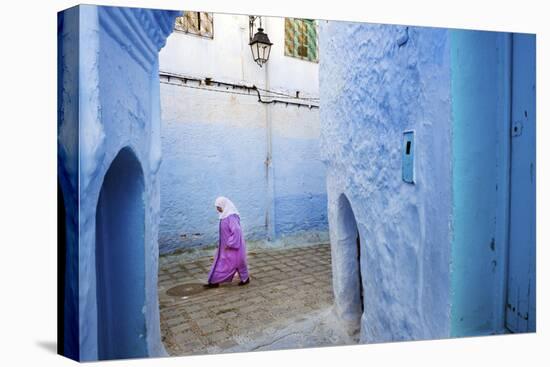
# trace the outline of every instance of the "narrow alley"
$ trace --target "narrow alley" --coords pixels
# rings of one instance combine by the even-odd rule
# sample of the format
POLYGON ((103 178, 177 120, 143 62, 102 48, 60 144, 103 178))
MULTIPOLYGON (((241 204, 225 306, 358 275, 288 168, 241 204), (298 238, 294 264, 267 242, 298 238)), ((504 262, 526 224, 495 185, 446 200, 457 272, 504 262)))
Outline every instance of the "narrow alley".
POLYGON ((200 256, 193 258, 189 251, 173 255, 168 255, 160 257, 159 287, 161 330, 165 347, 170 355, 180 355, 244 351, 335 345, 353 343, 354 339, 338 328, 331 311, 333 300, 330 248, 328 244, 288 249, 251 249, 248 255, 251 283, 245 287, 238 286, 238 275, 232 283, 213 289, 203 289, 213 256, 200 256))

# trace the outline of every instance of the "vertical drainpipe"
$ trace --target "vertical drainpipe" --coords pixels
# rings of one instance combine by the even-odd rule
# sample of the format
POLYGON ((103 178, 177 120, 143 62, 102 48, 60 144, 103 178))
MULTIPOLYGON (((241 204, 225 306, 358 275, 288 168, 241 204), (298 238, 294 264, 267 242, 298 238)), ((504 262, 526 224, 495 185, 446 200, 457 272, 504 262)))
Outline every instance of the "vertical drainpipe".
MULTIPOLYGON (((241 67, 241 82, 246 85, 245 74, 245 64, 246 56, 249 56, 250 51, 250 47, 248 47, 249 51, 245 56, 246 49, 245 44, 245 40, 249 40, 249 35, 247 31, 248 28, 244 26, 246 25, 241 24, 239 28, 241 35, 241 63, 240 61, 241 67)), ((247 22, 248 20, 248 15, 246 18, 247 22)))
MULTIPOLYGON (((266 148, 265 171, 267 189, 266 202, 266 211, 265 222, 268 242, 274 241, 275 237, 275 230, 274 226, 275 222, 274 211, 274 172, 272 158, 272 126, 270 104, 264 104, 265 108, 266 132, 266 148)), ((266 90, 270 90, 269 69, 269 62, 264 63, 265 71, 265 86, 266 90)), ((264 29, 268 30, 267 23, 268 19, 266 17, 265 22, 264 29)))

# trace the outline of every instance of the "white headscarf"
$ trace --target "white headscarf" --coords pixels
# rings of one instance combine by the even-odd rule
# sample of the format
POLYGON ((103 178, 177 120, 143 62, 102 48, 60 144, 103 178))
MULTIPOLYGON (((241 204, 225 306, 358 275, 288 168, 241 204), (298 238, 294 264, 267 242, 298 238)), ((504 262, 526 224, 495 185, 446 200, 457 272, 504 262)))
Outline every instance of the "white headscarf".
POLYGON ((240 215, 232 201, 225 197, 221 196, 222 197, 218 197, 215 201, 215 206, 218 207, 222 207, 222 212, 218 214, 220 220, 225 218, 232 214, 236 214, 240 216, 240 215))

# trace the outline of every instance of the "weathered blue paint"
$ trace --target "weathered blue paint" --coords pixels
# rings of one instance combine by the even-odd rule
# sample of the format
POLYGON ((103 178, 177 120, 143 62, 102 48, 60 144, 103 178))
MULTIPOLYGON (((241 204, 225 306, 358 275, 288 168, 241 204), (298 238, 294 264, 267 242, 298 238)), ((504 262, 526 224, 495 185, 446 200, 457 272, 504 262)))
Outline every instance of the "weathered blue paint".
POLYGON ((161 253, 169 253, 179 249, 214 244, 218 237, 218 217, 213 204, 216 197, 222 195, 231 198, 241 213, 241 223, 247 241, 269 241, 270 245, 278 245, 277 241, 293 236, 304 243, 327 237, 326 194, 325 168, 320 159, 317 111, 293 106, 264 105, 247 96, 229 96, 225 94, 192 90, 162 83, 162 114, 163 118, 162 141, 163 162, 161 168, 161 213, 159 244, 161 253), (266 108, 270 109, 273 130, 271 134, 271 157, 268 168, 266 164, 269 151, 267 140, 266 108))
POLYGON ((507 244, 507 222, 504 208, 498 204, 509 200, 506 196, 508 177, 508 158, 509 105, 507 97, 510 86, 507 82, 508 69, 507 64, 508 54, 506 44, 508 35, 504 33, 458 30, 454 30, 450 32, 451 41, 453 118, 453 208, 452 315, 452 335, 457 336, 489 334, 503 329, 503 299, 507 244))
MULTIPOLYGON (((527 251, 516 266, 522 271, 518 311, 534 313, 534 297, 529 284, 534 268, 534 170, 534 81, 534 42, 521 48, 526 65, 511 59, 510 34, 504 33, 326 22, 321 24, 321 150, 327 166, 328 203, 336 310, 343 321, 354 320, 357 308, 350 295, 357 290, 348 271, 356 260, 346 244, 353 234, 340 223, 350 210, 343 210, 340 198, 344 193, 353 209, 361 240, 361 271, 365 302, 360 324, 362 341, 380 341, 490 334, 504 332, 509 219, 524 215, 518 226, 522 243, 528 243, 532 251, 527 251), (528 112, 516 119, 529 122, 532 130, 521 144, 529 148, 515 157, 510 145, 510 100, 518 92, 528 112), (404 130, 414 130, 414 186, 402 181, 403 134, 404 130), (526 198, 516 210, 509 206, 510 153, 519 168, 518 197, 526 198), (511 84, 510 75, 512 64, 521 68, 522 91, 511 84)), ((525 330, 532 330, 524 319, 525 330)))
MULTIPOLYGON (((130 254, 141 258, 142 263, 128 262, 132 274, 142 276, 143 282, 128 283, 128 291, 144 294, 145 298, 129 297, 138 304, 128 305, 131 310, 139 309, 145 321, 145 334, 134 329, 132 341, 141 340, 143 344, 136 350, 143 352, 143 345, 148 356, 166 355, 161 341, 157 289, 158 255, 158 220, 159 196, 157 172, 160 165, 160 110, 158 68, 158 53, 172 29, 177 12, 129 8, 103 7, 88 5, 81 5, 60 14, 60 90, 58 143, 60 180, 66 204, 67 218, 68 285, 66 307, 69 317, 79 332, 67 335, 66 356, 82 361, 97 360, 101 355, 98 344, 104 325, 98 322, 98 302, 101 309, 106 298, 98 297, 98 276, 114 276, 106 273, 98 274, 98 270, 113 269, 117 265, 102 263, 96 256, 96 234, 106 239, 116 233, 116 229, 110 226, 96 228, 96 210, 105 175, 115 158, 123 148, 130 147, 143 171, 143 195, 136 200, 143 202, 144 227, 141 232, 138 227, 130 226, 134 230, 129 238, 142 235, 143 243, 134 244, 137 251, 130 254)), ((110 205, 124 207, 123 196, 113 195, 110 205)), ((130 330, 121 330, 119 334, 129 336, 130 330)), ((131 186, 136 182, 126 182, 131 186)))
MULTIPOLYGON (((275 232, 276 238, 283 236, 312 231, 324 232, 328 230, 328 223, 326 201, 326 170, 320 158, 319 136, 307 138, 290 137, 275 133, 273 139, 274 184, 275 188, 274 207, 275 232)), ((294 124, 301 124, 299 120, 294 124)))
POLYGON ((536 74, 536 35, 520 34, 514 34, 512 42, 512 83, 513 87, 512 100, 512 150, 511 169, 510 236, 509 267, 506 306, 506 325, 512 332, 536 332, 536 74))
POLYGON ((298 233, 301 231, 307 231, 311 230, 320 231, 326 231, 328 226, 326 210, 326 202, 327 198, 326 194, 308 194, 279 196, 275 197, 275 209, 276 215, 275 219, 276 227, 276 235, 278 236, 298 233))
POLYGON ((321 152, 327 168, 328 211, 332 253, 334 294, 337 314, 346 322, 359 322, 356 314, 360 287, 356 287, 356 274, 348 272, 356 261, 356 251, 350 251, 350 231, 342 230, 341 219, 350 210, 343 210, 340 198, 342 193, 347 197, 356 220, 360 238, 360 265, 364 294, 364 310, 360 319, 361 341, 370 342, 447 337, 450 333, 450 312, 451 198, 451 81, 449 31, 442 29, 364 24, 341 22, 321 22, 320 43, 321 152), (403 133, 407 130, 415 130, 415 186, 402 181, 402 159, 403 133), (406 32, 407 42, 398 42, 406 32))
POLYGON ((266 193, 265 176, 265 130, 261 128, 253 128, 229 127, 223 123, 198 123, 163 120, 162 142, 163 162, 160 170, 161 180, 161 202, 159 243, 161 253, 168 253, 180 248, 205 245, 215 243, 218 235, 218 216, 215 211, 214 202, 217 196, 225 196, 231 198, 240 212, 244 234, 247 239, 263 239, 266 233, 265 218, 266 193))

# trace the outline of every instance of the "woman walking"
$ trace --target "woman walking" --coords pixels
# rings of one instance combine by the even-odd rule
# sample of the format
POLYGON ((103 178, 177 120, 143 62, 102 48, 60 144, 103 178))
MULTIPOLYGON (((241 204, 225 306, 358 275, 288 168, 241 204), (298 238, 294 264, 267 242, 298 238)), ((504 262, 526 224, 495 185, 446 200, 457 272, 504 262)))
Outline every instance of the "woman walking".
POLYGON ((208 279, 208 283, 203 286, 210 288, 218 287, 220 283, 227 282, 231 282, 236 272, 238 272, 240 280, 239 285, 247 285, 250 281, 247 266, 246 251, 246 247, 244 238, 240 224, 240 216, 234 204, 228 198, 222 197, 218 197, 214 203, 219 214, 219 243, 212 267, 209 273, 208 279))

